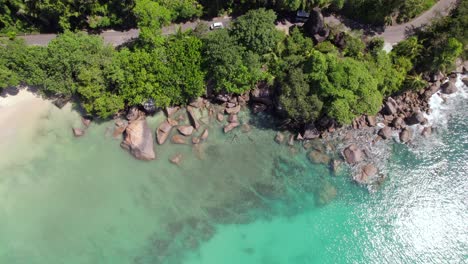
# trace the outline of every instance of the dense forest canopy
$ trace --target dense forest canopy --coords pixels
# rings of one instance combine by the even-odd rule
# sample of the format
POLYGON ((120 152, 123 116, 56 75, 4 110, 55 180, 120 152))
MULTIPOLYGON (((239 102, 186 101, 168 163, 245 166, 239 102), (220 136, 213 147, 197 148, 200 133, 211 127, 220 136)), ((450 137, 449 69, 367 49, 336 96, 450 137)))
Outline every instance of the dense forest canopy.
POLYGON ((171 21, 192 19, 204 16, 217 16, 223 14, 243 14, 249 10, 264 7, 280 12, 286 12, 300 10, 310 10, 314 7, 323 7, 369 23, 382 24, 390 22, 395 19, 399 22, 404 22, 416 16, 433 5, 437 0, 239 0, 110 0, 37 0, 33 1, 21 0, 0 0, 0 33, 7 33, 35 31, 44 32, 62 32, 66 30, 97 30, 109 28, 136 28, 139 13, 138 6, 149 6, 150 2, 164 8, 167 16, 171 21))
MULTIPOLYGON (((151 99, 158 108, 173 105, 185 105, 210 90, 214 93, 242 94, 256 88, 259 83, 268 87, 275 96, 276 109, 293 124, 299 125, 311 122, 323 116, 332 118, 343 124, 350 123, 353 118, 362 114, 375 114, 379 109, 384 97, 406 89, 422 89, 425 85, 422 73, 450 70, 456 57, 467 56, 468 0, 462 0, 451 16, 437 20, 434 24, 397 45, 390 53, 383 51, 383 40, 377 38, 369 39, 352 32, 332 32, 324 42, 316 43, 299 27, 293 27, 287 35, 274 28, 277 16, 273 10, 261 8, 250 10, 235 20, 229 28, 209 31, 201 26, 194 30, 167 36, 161 35, 161 27, 177 19, 200 16, 208 1, 195 2, 191 0, 169 1, 136 0, 127 2, 123 1, 86 1, 79 13, 71 3, 80 1, 57 1, 52 4, 47 1, 40 1, 26 5, 20 1, 4 1, 0 4, 11 9, 2 8, 1 21, 3 26, 22 22, 16 18, 25 12, 45 25, 52 22, 60 29, 73 29, 85 21, 89 22, 89 14, 100 14, 100 18, 108 17, 110 25, 119 24, 118 19, 112 19, 114 8, 124 12, 118 5, 125 5, 131 13, 131 21, 140 28, 141 33, 139 39, 118 49, 105 45, 100 37, 66 30, 46 47, 26 46, 22 40, 0 40, 0 88, 22 84, 37 86, 43 94, 65 98, 76 98, 86 112, 105 119, 128 106, 139 105, 151 99), (60 2, 68 4, 59 8, 54 5, 60 2), (28 12, 29 8, 36 10, 34 14, 28 12)), ((352 2, 328 1, 241 1, 247 6, 279 5, 286 10, 299 4, 347 6, 352 2)))

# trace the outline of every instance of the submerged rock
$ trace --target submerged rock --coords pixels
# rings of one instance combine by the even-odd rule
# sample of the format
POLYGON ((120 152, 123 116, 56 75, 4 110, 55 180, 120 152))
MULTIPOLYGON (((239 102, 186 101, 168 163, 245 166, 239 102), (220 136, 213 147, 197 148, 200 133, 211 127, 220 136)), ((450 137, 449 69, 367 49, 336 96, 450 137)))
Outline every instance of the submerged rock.
POLYGON ((308 156, 310 161, 313 163, 318 164, 329 164, 330 160, 330 158, 327 154, 323 153, 320 151, 316 150, 312 150, 309 154, 308 156))
POLYGON ((217 116, 217 120, 220 122, 224 121, 224 114, 220 112, 218 112, 217 116))
POLYGON ((80 137, 84 135, 85 133, 83 129, 79 128, 72 128, 73 133, 75 137, 80 137))
POLYGON ((90 117, 82 117, 81 120, 83 125, 87 128, 90 126, 91 122, 92 121, 90 117))
POLYGON ((154 144, 151 130, 148 126, 145 116, 139 117, 139 118, 130 122, 125 131, 125 138, 121 145, 124 149, 126 149, 136 158, 142 160, 152 160, 156 158, 154 150, 154 144))
POLYGON ((372 179, 376 177, 374 176, 377 176, 378 172, 377 168, 372 164, 365 164, 361 169, 359 173, 354 176, 354 180, 359 183, 362 184, 367 184, 371 183, 372 179))
POLYGON ((275 142, 279 143, 277 144, 281 144, 283 143, 285 138, 283 134, 281 132, 277 132, 276 136, 275 137, 275 142))
POLYGON ((207 140, 207 139, 209 135, 209 133, 208 128, 205 128, 205 129, 202 133, 200 137, 201 140, 203 141, 207 140))
POLYGON ((363 159, 363 153, 361 149, 360 150, 356 144, 351 144, 346 148, 344 149, 343 154, 345 159, 348 164, 355 164, 362 161, 363 159))
POLYGON ((170 162, 174 164, 179 166, 182 161, 183 155, 179 153, 175 155, 169 159, 170 162))
POLYGON ((432 133, 432 127, 425 127, 422 132, 421 135, 424 137, 429 137, 432 133))
POLYGON ((240 124, 236 122, 234 123, 230 123, 225 126, 223 130, 224 130, 224 133, 227 133, 231 131, 235 128, 239 126, 240 124))
POLYGON ((174 135, 171 140, 172 143, 177 144, 187 144, 186 138, 184 136, 178 135, 174 135))
POLYGON ((337 194, 337 190, 332 184, 327 181, 320 185, 314 193, 316 204, 319 206, 323 206, 329 203, 336 198, 337 194))

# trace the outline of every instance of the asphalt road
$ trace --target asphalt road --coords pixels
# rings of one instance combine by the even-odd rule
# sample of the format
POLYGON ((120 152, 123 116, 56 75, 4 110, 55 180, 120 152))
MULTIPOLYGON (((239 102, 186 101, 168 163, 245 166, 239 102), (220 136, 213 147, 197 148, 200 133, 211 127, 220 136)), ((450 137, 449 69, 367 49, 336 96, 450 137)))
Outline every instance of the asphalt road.
MULTIPOLYGON (((393 45, 405 39, 407 35, 411 33, 412 29, 419 27, 428 23, 435 17, 448 15, 451 8, 455 6, 457 0, 440 0, 429 10, 407 23, 394 26, 388 26, 380 29, 371 28, 365 25, 359 24, 348 19, 332 16, 325 17, 325 22, 330 25, 343 25, 349 29, 363 29, 366 34, 378 36, 382 37, 386 43, 393 45)), ((116 46, 120 45, 130 40, 138 37, 139 32, 138 28, 127 31, 116 31, 112 30, 106 31, 100 34, 106 43, 116 46)), ((223 22, 226 26, 233 19, 230 17, 219 17, 209 21, 201 20, 179 24, 175 24, 162 28, 163 35, 168 35, 176 33, 179 28, 183 31, 190 29, 194 29, 198 23, 205 23, 208 25, 215 22, 223 22)), ((38 34, 34 35, 18 36, 25 40, 28 45, 46 46, 52 39, 56 37, 56 34, 38 34)), ((278 28, 285 31, 285 25, 280 24, 278 28)), ((287 22, 287 27, 294 25, 287 22)))

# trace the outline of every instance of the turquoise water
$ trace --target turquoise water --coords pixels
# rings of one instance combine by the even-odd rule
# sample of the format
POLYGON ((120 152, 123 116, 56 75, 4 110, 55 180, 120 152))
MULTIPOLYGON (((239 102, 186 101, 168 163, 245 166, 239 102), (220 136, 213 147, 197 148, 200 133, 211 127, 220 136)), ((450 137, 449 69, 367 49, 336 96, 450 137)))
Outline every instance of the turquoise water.
MULTIPOLYGON (((428 139, 417 139, 413 146, 392 144, 392 153, 387 165, 388 178, 377 192, 369 192, 351 181, 346 169, 337 175, 331 174, 326 166, 311 164, 307 159, 305 150, 298 145, 291 148, 273 143, 275 132, 264 126, 258 126, 246 134, 239 130, 224 136, 216 122, 210 122, 210 138, 201 147, 164 145, 156 147, 157 161, 143 162, 132 159, 108 134, 113 122, 93 123, 85 136, 78 139, 71 136, 70 127, 80 122, 77 114, 70 110, 59 110, 51 106, 42 108, 37 123, 28 122, 3 138, 0 145, 0 263, 144 263, 195 264, 241 263, 245 264, 322 263, 464 263, 468 257, 467 191, 468 187, 468 135, 467 100, 458 94, 435 118, 437 132, 428 139), (169 163, 167 158, 181 152, 184 157, 180 168, 169 163), (31 133, 18 133, 25 130, 31 133)), ((163 117, 159 115, 148 120, 153 130, 163 117)), ((255 124, 258 120, 245 113, 241 120, 255 124)))

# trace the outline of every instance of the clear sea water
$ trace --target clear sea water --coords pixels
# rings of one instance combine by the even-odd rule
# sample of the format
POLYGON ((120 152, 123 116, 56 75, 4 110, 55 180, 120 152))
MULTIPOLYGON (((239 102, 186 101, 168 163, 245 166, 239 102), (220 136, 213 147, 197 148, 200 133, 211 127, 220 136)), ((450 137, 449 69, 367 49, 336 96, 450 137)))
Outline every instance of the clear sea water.
MULTIPOLYGON (((275 132, 266 127, 254 127, 250 133, 235 132, 226 136, 213 124, 208 141, 200 147, 164 145, 156 147, 158 159, 150 162, 136 161, 119 147, 119 141, 111 138, 108 133, 113 122, 93 123, 85 136, 77 139, 72 136, 70 128, 80 123, 77 113, 69 109, 59 110, 49 104, 37 110, 24 108, 22 114, 33 115, 35 120, 15 127, 3 126, 11 132, 3 135, 0 146, 0 263, 25 264, 85 263, 134 264, 158 263, 179 264, 394 263, 468 263, 468 100, 466 90, 450 97, 447 104, 435 99, 432 120, 437 131, 428 139, 417 138, 412 146, 391 143, 391 157, 387 164, 387 181, 374 193, 352 182, 345 168, 339 175, 331 175, 326 166, 310 164, 302 147, 296 145, 293 149, 273 143, 275 132), (176 153, 183 153, 184 157, 180 167, 170 164, 167 159, 176 153)), ((148 120, 153 130, 163 117, 159 115, 148 120)))

